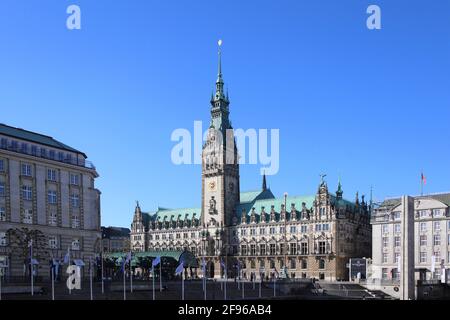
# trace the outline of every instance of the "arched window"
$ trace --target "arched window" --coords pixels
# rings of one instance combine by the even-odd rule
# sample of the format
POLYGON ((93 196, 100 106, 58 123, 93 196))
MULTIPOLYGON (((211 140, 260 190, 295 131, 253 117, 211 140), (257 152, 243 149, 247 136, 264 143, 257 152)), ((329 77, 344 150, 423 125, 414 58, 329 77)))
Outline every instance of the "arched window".
POLYGON ((319 262, 319 269, 321 270, 325 269, 325 261, 324 259, 320 259, 319 262))

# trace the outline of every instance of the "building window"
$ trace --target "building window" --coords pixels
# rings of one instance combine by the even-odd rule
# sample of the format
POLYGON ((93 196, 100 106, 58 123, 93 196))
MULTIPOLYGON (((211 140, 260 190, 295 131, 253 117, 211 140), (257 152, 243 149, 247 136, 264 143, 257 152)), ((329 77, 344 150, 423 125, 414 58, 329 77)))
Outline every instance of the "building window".
POLYGON ((23 200, 32 200, 32 187, 30 186, 24 186, 26 185, 22 186, 22 196, 23 200))
POLYGON ((260 228, 259 232, 261 236, 262 235, 265 235, 265 228, 260 228))
POLYGON ((401 245, 401 238, 397 236, 394 238, 394 243, 395 247, 400 247, 401 245))
POLYGON ((72 216, 72 222, 71 220, 72 228, 76 229, 80 227, 80 221, 78 216, 77 215, 73 215, 75 216, 72 216))
POLYGON ((265 256, 266 254, 266 246, 265 244, 261 244, 260 247, 260 254, 261 256, 265 256))
POLYGON ((73 185, 79 185, 79 175, 77 174, 72 174, 71 172, 70 177, 70 184, 73 185))
POLYGON ((241 245, 241 255, 245 256, 246 254, 247 256, 247 246, 245 245, 241 245))
POLYGON ((23 213, 23 219, 22 223, 27 224, 33 224, 33 211, 30 209, 25 209, 23 213))
POLYGON ((400 260, 400 253, 396 252, 394 256, 394 263, 398 263, 400 260))
POLYGON ((23 165, 22 163, 21 170, 21 174, 24 176, 32 176, 32 174, 31 165, 29 164, 24 163, 23 165))
POLYGON ((49 236, 49 248, 52 249, 58 249, 58 244, 57 237, 55 236, 49 236))
POLYGON ((382 238, 383 248, 387 248, 389 245, 389 239, 388 237, 384 237, 382 238))
POLYGON ((256 269, 256 262, 253 258, 250 263, 251 270, 252 269, 256 269))
POLYGON ((325 254, 326 252, 326 245, 325 241, 319 241, 319 254, 325 254))
POLYGON ((325 269, 325 261, 324 259, 320 259, 319 262, 319 269, 321 270, 325 269))
POLYGON ((1 182, 0 185, 0 197, 4 197, 5 195, 5 183, 1 182))
POLYGON ((326 215, 326 209, 322 207, 322 208, 319 209, 320 215, 322 217, 326 215))
POLYGON ((400 273, 398 269, 397 268, 393 268, 395 269, 392 269, 392 278, 395 280, 399 280, 400 278, 400 273))
POLYGON ((285 248, 284 243, 281 243, 279 246, 279 254, 285 254, 285 248))
POLYGON ((383 280, 387 280, 388 278, 388 269, 386 268, 382 268, 382 278, 383 280))
MULTIPOLYGON (((0 207, 0 222, 5 222, 6 220, 6 212, 4 207, 0 207)), ((450 237, 449 238, 450 240, 450 237)))
POLYGON ((308 268, 308 264, 306 259, 302 259, 301 263, 301 267, 302 269, 306 269, 308 268))
POLYGON ((56 204, 57 202, 57 192, 53 190, 48 190, 48 203, 51 204, 56 204))
POLYGON ((77 194, 72 194, 71 197, 71 204, 73 208, 78 208, 79 206, 79 195, 77 194))
POLYGON ((397 234, 401 232, 401 225, 399 224, 394 224, 394 232, 397 234))
POLYGON ((421 235, 420 238, 420 246, 427 246, 427 236, 425 235, 421 235))
POLYGON ((421 222, 423 223, 420 223, 420 231, 422 232, 426 232, 427 230, 427 224, 425 222, 421 222))
POLYGON ((388 261, 388 254, 387 253, 383 253, 382 256, 382 263, 387 263, 388 261))
POLYGON ((6 246, 7 244, 7 239, 6 232, 0 232, 0 246, 6 246))
POLYGON ((53 160, 55 159, 55 151, 54 150, 50 150, 49 153, 49 158, 53 160))
POLYGON ((274 259, 270 259, 270 269, 275 269, 275 260, 274 259))
POLYGON ((58 152, 58 159, 59 161, 63 161, 64 160, 64 156, 63 152, 58 152))
POLYGON ((443 214, 443 210, 439 209, 434 209, 433 212, 433 216, 436 217, 441 217, 443 214))
POLYGON ((306 242, 302 242, 301 245, 301 255, 308 255, 308 243, 306 242))
POLYGON ((295 226, 291 226, 290 228, 290 232, 291 234, 295 234, 296 232, 296 227, 295 226))
MULTIPOLYGON (((450 233, 448 236, 448 246, 450 246, 450 233)), ((450 263, 450 259, 448 262, 450 263)))
POLYGON ((276 232, 275 227, 271 227, 270 230, 270 234, 275 234, 276 232))
POLYGON ((400 220, 401 216, 401 212, 397 211, 398 212, 393 212, 394 220, 400 220))
POLYGON ((301 232, 303 233, 307 233, 307 225, 302 225, 301 228, 301 232))
POLYGON ((296 255, 297 253, 297 243, 290 243, 289 250, 289 254, 292 255, 296 255))
POLYGON ((250 254, 253 256, 257 255, 256 254, 256 245, 252 244, 250 246, 250 254))
POLYGON ((295 258, 291 258, 290 261, 290 269, 296 269, 296 260, 295 258))
POLYGON ((322 227, 322 231, 325 231, 323 232, 328 231, 329 231, 329 224, 323 224, 322 227))
POLYGON ((426 263, 427 261, 427 253, 422 251, 420 253, 420 263, 426 263))
POLYGON ((280 234, 284 234, 286 230, 285 227, 280 227, 280 234))
POLYGON ((71 247, 72 250, 79 251, 80 249, 80 239, 76 238, 72 240, 71 247))
POLYGON ((256 236, 256 230, 257 229, 254 228, 250 229, 250 235, 254 236, 255 234, 256 236))
POLYGON ((4 168, 4 160, 2 159, 0 159, 0 172, 4 172, 5 171, 4 168))
POLYGON ((56 181, 56 170, 52 169, 48 169, 47 172, 47 179, 50 181, 56 181))
POLYGON ((57 216, 56 212, 50 212, 49 216, 49 220, 48 222, 50 226, 57 226, 57 216))
POLYGON ((383 225, 382 226, 382 233, 385 234, 389 232, 389 225, 385 224, 383 225))
POLYGON ((271 256, 276 255, 276 245, 274 244, 270 244, 269 247, 269 253, 271 256))
POLYGON ((420 210, 419 213, 419 217, 422 218, 426 218, 428 215, 426 210, 420 210))
POLYGON ((266 261, 262 260, 260 262, 260 268, 265 268, 265 262, 266 261))
POLYGON ((433 242, 434 246, 440 246, 441 244, 441 239, 440 235, 434 235, 433 242))
POLYGON ((31 148, 31 153, 33 156, 37 156, 37 147, 34 145, 32 145, 31 148))
POLYGON ((246 235, 246 229, 241 229, 241 235, 244 236, 246 235))
POLYGON ((5 138, 1 138, 1 148, 3 149, 7 149, 7 139, 5 138))
POLYGON ((441 226, 440 221, 434 221, 434 230, 437 231, 441 230, 441 226))

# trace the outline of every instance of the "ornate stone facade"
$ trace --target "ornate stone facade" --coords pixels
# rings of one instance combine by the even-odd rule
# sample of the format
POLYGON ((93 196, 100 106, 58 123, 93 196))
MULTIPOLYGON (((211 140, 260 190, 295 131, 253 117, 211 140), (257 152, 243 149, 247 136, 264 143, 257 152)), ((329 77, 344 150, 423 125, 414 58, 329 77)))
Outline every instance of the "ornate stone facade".
POLYGON ((345 200, 340 182, 335 194, 329 192, 323 175, 316 195, 308 196, 276 198, 268 187, 264 175, 262 190, 253 192, 240 192, 238 155, 229 118, 229 96, 224 94, 220 55, 219 50, 219 70, 216 85, 216 92, 211 99, 211 123, 202 155, 202 204, 200 208, 182 209, 175 210, 160 208, 155 212, 147 213, 142 212, 140 206, 136 206, 131 231, 131 242, 132 250, 137 251, 189 250, 198 257, 207 261, 207 272, 209 277, 224 277, 224 264, 228 272, 228 277, 256 278, 277 276, 301 278, 317 278, 332 280, 348 278, 347 262, 352 257, 369 257, 371 253, 370 207, 362 197, 361 203, 357 195, 355 202, 345 200))

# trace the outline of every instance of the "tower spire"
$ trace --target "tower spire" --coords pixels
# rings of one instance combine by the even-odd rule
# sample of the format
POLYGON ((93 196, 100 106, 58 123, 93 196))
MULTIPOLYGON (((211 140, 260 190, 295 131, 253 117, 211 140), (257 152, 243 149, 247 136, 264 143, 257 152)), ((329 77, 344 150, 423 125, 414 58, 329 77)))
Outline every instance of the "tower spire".
POLYGON ((221 52, 222 40, 218 40, 218 74, 216 82, 216 86, 215 101, 222 100, 226 100, 224 92, 224 83, 222 75, 221 58, 221 52))
POLYGON ((266 191, 267 189, 267 184, 265 171, 264 170, 263 178, 262 191, 266 191))

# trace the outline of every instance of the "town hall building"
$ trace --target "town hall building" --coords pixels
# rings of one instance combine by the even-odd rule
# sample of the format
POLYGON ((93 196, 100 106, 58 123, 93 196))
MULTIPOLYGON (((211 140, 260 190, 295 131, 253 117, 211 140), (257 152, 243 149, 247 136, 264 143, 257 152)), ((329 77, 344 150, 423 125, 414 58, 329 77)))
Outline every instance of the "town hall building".
MULTIPOLYGON (((287 194, 278 199, 268 187, 265 174, 260 191, 241 192, 237 149, 227 132, 233 129, 230 120, 230 100, 225 93, 221 67, 221 53, 219 49, 219 62, 215 93, 211 99, 211 124, 202 151, 202 191, 201 208, 170 209, 159 208, 154 212, 143 212, 137 202, 131 228, 131 249, 136 252, 190 251, 200 261, 206 260, 206 275, 211 278, 224 278, 226 269, 228 278, 256 279, 277 277, 302 278, 314 278, 332 281, 348 278, 347 264, 350 258, 371 257, 371 231, 370 218, 371 204, 357 194, 354 202, 344 199, 340 180, 335 192, 330 192, 323 175, 314 195, 292 197, 287 194)), ((202 272, 199 268, 195 275, 201 276, 202 272)))

